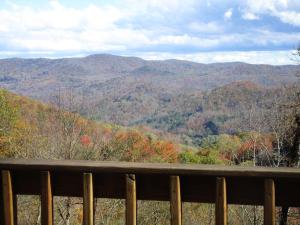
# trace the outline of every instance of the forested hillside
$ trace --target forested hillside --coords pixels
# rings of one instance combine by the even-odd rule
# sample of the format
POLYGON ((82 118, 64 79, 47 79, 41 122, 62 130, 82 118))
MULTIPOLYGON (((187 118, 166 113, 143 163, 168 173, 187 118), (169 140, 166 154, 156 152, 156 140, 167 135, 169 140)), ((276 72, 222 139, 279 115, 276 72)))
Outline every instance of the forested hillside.
POLYGON ((100 54, 79 58, 47 59, 24 59, 16 58, 0 60, 0 87, 5 88, 20 94, 40 99, 47 100, 60 89, 70 88, 79 93, 83 93, 94 98, 103 97, 110 95, 120 96, 126 93, 145 88, 148 95, 162 95, 172 93, 182 93, 188 91, 198 90, 202 91, 209 90, 237 81, 250 81, 263 86, 277 86, 283 84, 290 84, 297 80, 295 74, 299 67, 292 65, 281 66, 261 65, 255 65, 237 62, 231 63, 225 63, 203 64, 186 61, 174 60, 151 61, 133 57, 124 57, 104 54, 100 54))
POLYGON ((144 125, 178 135, 182 143, 198 146, 201 145, 201 140, 209 135, 230 134, 236 134, 253 130, 256 130, 258 122, 263 132, 271 132, 270 124, 278 123, 278 119, 273 118, 282 104, 293 101, 296 97, 296 86, 291 85, 284 87, 272 87, 266 88, 249 81, 243 82, 236 82, 208 91, 187 91, 170 94, 157 92, 148 90, 148 87, 143 86, 116 96, 108 94, 102 99, 98 98, 95 104, 91 104, 93 110, 88 111, 91 118, 98 120, 103 120, 125 125, 144 125))
MULTIPOLYGON (((191 152, 195 155, 199 149, 194 148, 182 145, 176 141, 176 138, 167 133, 156 130, 152 130, 146 127, 136 127, 129 128, 118 126, 113 124, 96 122, 83 118, 79 114, 66 111, 66 108, 43 104, 35 100, 31 100, 26 97, 16 95, 2 89, 0 92, 0 119, 1 123, 0 144, 0 157, 32 158, 57 159, 75 159, 133 161, 164 162, 181 162, 181 157, 186 151, 191 152)), ((203 162, 214 163, 220 158, 217 154, 213 159, 208 156, 202 158, 203 162)))
MULTIPOLYGON (((109 123, 100 122, 83 118, 78 112, 88 112, 89 108, 82 107, 82 102, 77 102, 73 94, 56 96, 56 105, 49 105, 1 90, 1 119, 3 126, 1 136, 1 157, 49 158, 66 159, 116 160, 131 161, 205 163, 239 164, 243 163, 266 164, 265 157, 269 160, 268 165, 279 163, 272 153, 282 151, 285 127, 289 128, 293 122, 285 119, 289 116, 290 111, 281 107, 285 105, 294 102, 297 98, 296 86, 266 89, 249 82, 238 82, 206 92, 196 92, 188 94, 180 94, 173 96, 156 110, 155 114, 148 114, 128 108, 128 113, 136 114, 143 117, 139 120, 130 120, 118 105, 112 111, 125 121, 129 121, 131 128, 109 123)), ((97 118, 96 114, 86 114, 91 118, 97 118)), ((138 100, 134 99, 128 102, 132 104, 138 100)), ((127 100, 121 104, 127 104, 127 100)))

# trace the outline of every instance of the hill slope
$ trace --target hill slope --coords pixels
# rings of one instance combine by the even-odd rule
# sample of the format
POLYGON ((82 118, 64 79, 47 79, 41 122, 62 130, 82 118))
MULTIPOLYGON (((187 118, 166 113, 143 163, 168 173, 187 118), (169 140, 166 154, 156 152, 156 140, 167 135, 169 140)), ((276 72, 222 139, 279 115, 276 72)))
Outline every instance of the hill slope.
POLYGON ((190 148, 182 146, 164 138, 166 135, 160 132, 156 133, 146 128, 141 129, 116 126, 112 124, 101 123, 88 120, 75 113, 69 112, 50 105, 46 105, 31 99, 13 94, 4 90, 0 89, 0 157, 42 158, 55 159, 82 159, 105 160, 146 161, 153 161, 176 162, 181 151, 190 148))
POLYGON ((49 101, 49 96, 64 88, 71 88, 91 96, 100 95, 105 95, 108 90, 118 95, 130 88, 145 86, 156 92, 167 93, 181 92, 195 90, 209 90, 236 81, 244 81, 248 80, 264 86, 274 86, 286 83, 294 82, 296 79, 295 75, 299 67, 290 65, 286 66, 254 65, 242 63, 226 63, 204 64, 177 60, 149 61, 133 57, 124 57, 104 54, 100 54, 79 58, 47 59, 22 59, 16 58, 0 60, 0 87, 28 96, 49 101))

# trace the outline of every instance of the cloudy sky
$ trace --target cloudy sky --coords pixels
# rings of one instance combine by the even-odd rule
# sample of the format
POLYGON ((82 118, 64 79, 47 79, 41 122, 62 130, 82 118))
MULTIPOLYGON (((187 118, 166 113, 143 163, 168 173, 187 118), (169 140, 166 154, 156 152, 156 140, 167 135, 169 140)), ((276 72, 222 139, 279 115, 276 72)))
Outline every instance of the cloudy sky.
POLYGON ((83 56, 98 53, 107 53, 130 56, 137 56, 147 59, 166 59, 170 58, 185 59, 203 63, 233 61, 240 61, 252 63, 283 64, 293 64, 292 50, 300 43, 300 0, 158 0, 40 0, 0 0, 0 58, 19 57, 62 57, 83 56))

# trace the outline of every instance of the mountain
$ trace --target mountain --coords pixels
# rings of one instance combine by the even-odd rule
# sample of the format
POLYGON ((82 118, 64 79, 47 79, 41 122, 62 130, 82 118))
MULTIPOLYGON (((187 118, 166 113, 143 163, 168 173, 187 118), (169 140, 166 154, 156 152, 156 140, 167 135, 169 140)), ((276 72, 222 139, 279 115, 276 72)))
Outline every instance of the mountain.
POLYGON ((0 87, 5 88, 14 92, 39 99, 48 100, 50 96, 57 93, 59 89, 72 89, 90 96, 106 95, 112 93, 118 96, 120 92, 128 92, 128 89, 139 89, 145 87, 156 92, 165 93, 173 93, 184 92, 194 90, 209 90, 237 81, 250 81, 256 84, 267 86, 277 86, 281 84, 291 83, 296 81, 296 74, 300 66, 290 65, 283 66, 255 65, 237 62, 231 63, 222 63, 204 64, 178 60, 145 60, 134 57, 124 57, 105 54, 99 54, 80 58, 44 59, 24 59, 18 58, 4 59, 0 60, 0 87))
POLYGON ((57 96, 66 95, 69 102, 76 100, 80 107, 75 110, 67 107, 66 111, 77 112, 90 119, 107 122, 124 126, 146 126, 154 129, 173 134, 180 137, 180 141, 186 144, 199 146, 202 139, 210 135, 231 134, 249 130, 248 123, 250 113, 256 119, 271 112, 274 108, 273 102, 282 102, 290 100, 292 85, 298 80, 297 75, 300 70, 300 66, 292 65, 279 66, 246 64, 241 62, 204 64, 178 60, 145 60, 134 57, 125 57, 103 54, 89 56, 82 58, 48 59, 6 59, 0 60, 0 86, 14 92, 37 99, 57 103, 57 96))

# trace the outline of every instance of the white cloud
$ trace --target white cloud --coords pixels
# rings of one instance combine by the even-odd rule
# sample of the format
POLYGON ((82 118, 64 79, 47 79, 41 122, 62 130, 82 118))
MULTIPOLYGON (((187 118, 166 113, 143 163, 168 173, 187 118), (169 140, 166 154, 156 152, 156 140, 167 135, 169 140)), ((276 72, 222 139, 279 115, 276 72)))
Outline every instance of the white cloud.
POLYGON ((120 29, 115 25, 120 20, 126 18, 127 14, 119 9, 111 6, 99 7, 94 5, 90 5, 86 8, 80 9, 66 8, 57 1, 51 1, 46 9, 36 9, 25 6, 20 6, 14 7, 9 10, 6 9, 0 10, 0 30, 2 34, 0 37, 0 43, 17 49, 19 48, 31 51, 36 50, 43 51, 88 50, 104 50, 115 49, 114 45, 120 47, 120 40, 123 40, 123 44, 144 40, 141 34, 134 30, 126 29, 120 29))
POLYGON ((258 16, 250 12, 245 12, 242 16, 243 19, 248 20, 257 20, 260 18, 258 16))
POLYGON ((224 35, 213 37, 206 38, 196 37, 191 36, 184 34, 186 35, 170 35, 162 36, 155 40, 150 43, 154 44, 179 45, 185 45, 192 46, 200 48, 206 48, 215 47, 224 44, 232 42, 234 39, 234 37, 229 35, 224 35))
POLYGON ((146 12, 153 11, 160 11, 165 13, 168 12, 172 12, 177 11, 175 12, 179 13, 183 11, 187 12, 188 11, 193 11, 196 4, 196 3, 203 2, 203 0, 185 0, 183 5, 182 0, 142 0, 144 1, 136 0, 124 0, 122 4, 123 8, 129 8, 130 6, 130 11, 135 11, 133 12, 139 11, 140 13, 143 12, 148 11, 146 12))
POLYGON ((231 8, 227 10, 224 14, 224 18, 227 19, 231 19, 233 13, 233 9, 231 8))
POLYGON ((223 27, 218 24, 215 22, 210 22, 206 23, 202 22, 196 22, 196 21, 189 24, 188 27, 193 31, 204 33, 221 33, 223 31, 223 27))
POLYGON ((296 64, 297 62, 293 60, 292 51, 236 51, 232 52, 228 51, 226 52, 202 52, 190 54, 175 54, 154 52, 150 53, 145 53, 144 55, 138 54, 145 59, 156 60, 171 59, 175 59, 192 61, 202 63, 207 63, 230 62, 242 62, 256 64, 284 65, 291 64, 296 64))
POLYGON ((296 26, 300 27, 300 13, 299 13, 292 11, 285 11, 281 12, 276 12, 276 14, 274 14, 280 18, 282 22, 296 26))
MULTIPOLYGON (((174 13, 171 9, 188 8, 190 11, 194 1, 188 0, 186 6, 181 6, 179 0, 171 1, 164 0, 163 2, 156 0, 139 1, 128 0, 128 2, 132 2, 133 8, 122 10, 115 6, 102 6, 90 5, 82 9, 75 9, 65 7, 57 1, 51 1, 49 7, 45 9, 36 9, 25 6, 17 6, 9 10, 0 10, 0 29, 3 33, 0 42, 12 47, 14 49, 22 49, 30 51, 115 51, 124 51, 127 49, 134 49, 146 46, 172 45, 191 46, 205 49, 232 42, 234 40, 232 36, 228 35, 218 35, 211 37, 192 35, 187 33, 177 34, 173 32, 161 31, 160 25, 150 29, 136 28, 129 26, 120 26, 117 22, 122 22, 139 15, 136 11, 136 7, 141 6, 140 10, 147 10, 147 7, 154 7, 163 11, 170 10, 174 13)), ((217 23, 213 22, 205 23, 197 21, 190 23, 189 28, 202 33, 219 33, 223 30, 217 23)))
POLYGON ((295 8, 300 9, 300 1, 296 0, 297 1, 289 0, 258 0, 254 1, 252 0, 248 0, 246 6, 246 12, 243 16, 243 18, 245 14, 249 16, 250 15, 259 15, 257 14, 264 15, 270 15, 276 17, 282 21, 284 23, 289 24, 300 27, 300 12, 294 11, 295 8))
MULTIPOLYGON (((131 52, 138 52, 143 55, 147 51, 156 51, 159 58, 166 54, 175 55, 171 52, 193 52, 203 50, 210 51, 218 49, 259 49, 286 46, 291 43, 298 44, 300 33, 296 29, 287 33, 267 30, 257 27, 250 27, 244 30, 235 30, 235 20, 228 24, 225 20, 232 19, 234 12, 240 11, 244 19, 249 20, 263 19, 263 14, 276 16, 286 23, 300 26, 299 17, 300 1, 295 0, 292 5, 290 0, 263 0, 250 1, 237 4, 238 6, 228 3, 223 8, 215 10, 215 5, 220 3, 220 0, 185 0, 183 5, 181 0, 126 0, 115 3, 100 4, 87 4, 81 8, 74 8, 63 5, 63 1, 52 0, 41 7, 30 5, 18 5, 8 0, 7 7, 0 8, 0 55, 12 55, 19 52, 22 56, 28 54, 33 56, 42 55, 52 56, 59 55, 81 55, 86 53, 105 52, 119 54, 131 54, 131 52), (209 8, 206 13, 199 13, 199 9, 204 11, 209 8), (225 13, 220 15, 220 10, 225 13), (299 9, 295 6, 299 4, 299 9)), ((229 59, 234 53, 222 57, 224 60, 229 59)), ((205 57, 200 54, 198 57, 205 57)), ((213 60, 213 55, 209 59, 213 60)))
POLYGON ((26 6, 13 8, 12 10, 0 10, 0 18, 1 16, 0 24, 3 26, 7 26, 14 25, 9 29, 12 31, 17 31, 24 30, 28 31, 40 29, 83 29, 84 27, 93 28, 106 28, 113 25, 118 20, 125 17, 119 9, 113 7, 109 7, 101 8, 94 5, 91 5, 81 10, 64 7, 57 1, 50 1, 48 9, 34 9, 26 6))

